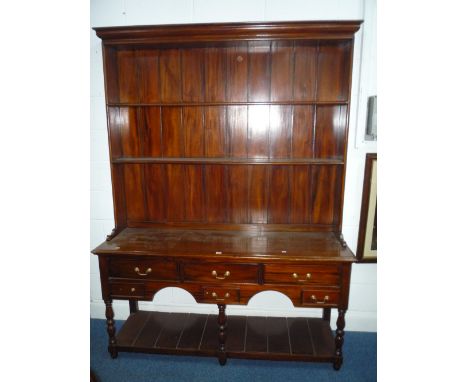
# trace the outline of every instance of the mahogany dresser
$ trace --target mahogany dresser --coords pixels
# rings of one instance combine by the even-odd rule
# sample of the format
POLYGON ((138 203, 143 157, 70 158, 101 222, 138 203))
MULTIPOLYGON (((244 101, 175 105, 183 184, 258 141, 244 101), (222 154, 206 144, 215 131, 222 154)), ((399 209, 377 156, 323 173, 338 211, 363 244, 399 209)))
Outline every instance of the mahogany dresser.
POLYGON ((278 22, 117 27, 95 28, 103 47, 108 130, 115 222, 115 229, 93 253, 98 255, 109 342, 108 350, 114 359, 119 352, 135 352, 212 355, 224 366, 228 357, 299 360, 329 362, 338 370, 343 362, 342 350, 351 268, 355 258, 341 235, 354 34, 360 27, 360 21, 333 22, 278 22), (247 304, 254 294, 267 290, 282 292, 296 306, 322 310, 322 318, 226 316, 226 304, 247 304), (138 301, 151 301, 159 290, 166 287, 179 287, 189 292, 197 302, 217 304, 220 314, 167 313, 139 310, 138 301), (116 333, 112 303, 114 299, 129 300, 130 314, 120 331, 116 333), (335 334, 330 327, 330 309, 339 310, 335 334))

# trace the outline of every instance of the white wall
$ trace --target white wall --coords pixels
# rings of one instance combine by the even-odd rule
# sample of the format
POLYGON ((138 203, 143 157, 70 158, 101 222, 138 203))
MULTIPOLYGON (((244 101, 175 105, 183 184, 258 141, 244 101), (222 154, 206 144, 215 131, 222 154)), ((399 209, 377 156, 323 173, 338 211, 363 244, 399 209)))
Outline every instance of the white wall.
MULTIPOLYGON (((356 36, 353 71, 353 82, 343 222, 343 234, 350 248, 355 251, 357 242, 365 153, 376 151, 376 143, 366 143, 363 139, 366 112, 367 96, 376 94, 376 62, 375 58, 376 22, 376 0, 224 0, 91 0, 91 27, 104 26, 234 21, 315 20, 364 19, 363 28, 356 36)), ((91 249, 101 243, 114 226, 106 124, 103 71, 100 41, 91 29, 91 249)), ((353 265, 349 306, 346 330, 377 331, 376 265, 370 264, 353 265)), ((226 314, 294 315, 313 316, 321 313, 317 310, 294 308, 288 298, 276 292, 263 292, 252 299, 248 306, 228 306, 226 314)), ((215 305, 197 304, 187 292, 177 288, 168 288, 159 292, 152 303, 139 303, 146 309, 198 312, 218 312, 215 305)), ((90 254, 91 294, 91 317, 104 319, 104 305, 102 301, 97 257, 90 254)), ((127 303, 123 301, 114 301, 115 319, 125 319, 129 312, 127 303)), ((332 312, 332 321, 337 316, 332 312)))

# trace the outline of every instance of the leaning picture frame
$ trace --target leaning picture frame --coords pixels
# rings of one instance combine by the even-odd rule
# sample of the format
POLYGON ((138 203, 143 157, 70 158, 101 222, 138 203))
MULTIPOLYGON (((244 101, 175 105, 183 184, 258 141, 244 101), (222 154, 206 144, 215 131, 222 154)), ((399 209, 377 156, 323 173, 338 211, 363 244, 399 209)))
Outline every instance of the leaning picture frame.
POLYGON ((359 262, 377 262, 377 153, 368 153, 366 156, 364 176, 362 198, 358 238, 356 256, 359 262))

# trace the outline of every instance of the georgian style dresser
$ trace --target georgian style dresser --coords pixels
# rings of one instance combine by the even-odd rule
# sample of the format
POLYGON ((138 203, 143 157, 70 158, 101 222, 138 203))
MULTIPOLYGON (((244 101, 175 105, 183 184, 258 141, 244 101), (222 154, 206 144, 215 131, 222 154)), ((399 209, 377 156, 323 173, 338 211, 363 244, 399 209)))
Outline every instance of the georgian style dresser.
POLYGON ((212 355, 223 365, 228 357, 301 360, 331 362, 337 371, 343 362, 342 349, 349 292, 351 266, 355 259, 341 234, 354 35, 361 21, 334 22, 289 22, 173 25, 95 28, 97 35, 102 38, 115 225, 115 229, 93 253, 98 255, 103 298, 105 302, 110 355, 115 358, 119 352, 135 352, 212 355), (294 306, 322 309, 322 318, 226 316, 226 304, 246 304, 253 295, 266 290, 278 291, 289 297, 294 306), (156 293, 164 287, 178 287, 190 292, 197 302, 217 304, 219 315, 140 311, 138 301, 151 301, 156 293), (129 300, 130 314, 120 331, 116 333, 112 303, 114 299, 129 300), (330 327, 330 309, 338 309, 335 334, 330 327))

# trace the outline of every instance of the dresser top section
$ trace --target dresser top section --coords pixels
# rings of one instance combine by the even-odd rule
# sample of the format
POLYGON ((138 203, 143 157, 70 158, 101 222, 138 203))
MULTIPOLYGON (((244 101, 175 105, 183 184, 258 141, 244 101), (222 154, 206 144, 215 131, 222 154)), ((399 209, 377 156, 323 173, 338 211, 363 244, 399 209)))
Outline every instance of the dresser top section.
POLYGON ((96 254, 178 256, 186 257, 206 255, 208 260, 247 259, 301 261, 332 261, 351 262, 355 259, 349 248, 343 248, 333 232, 284 232, 258 231, 201 230, 146 228, 127 228, 111 240, 103 243, 92 251, 96 254))
POLYGON ((351 20, 349 21, 303 21, 269 22, 229 23, 189 24, 145 26, 132 26, 102 27, 94 28, 98 37, 102 39, 106 45, 147 44, 158 44, 206 42, 220 42, 245 40, 320 39, 351 39, 360 26, 362 20, 351 20))

